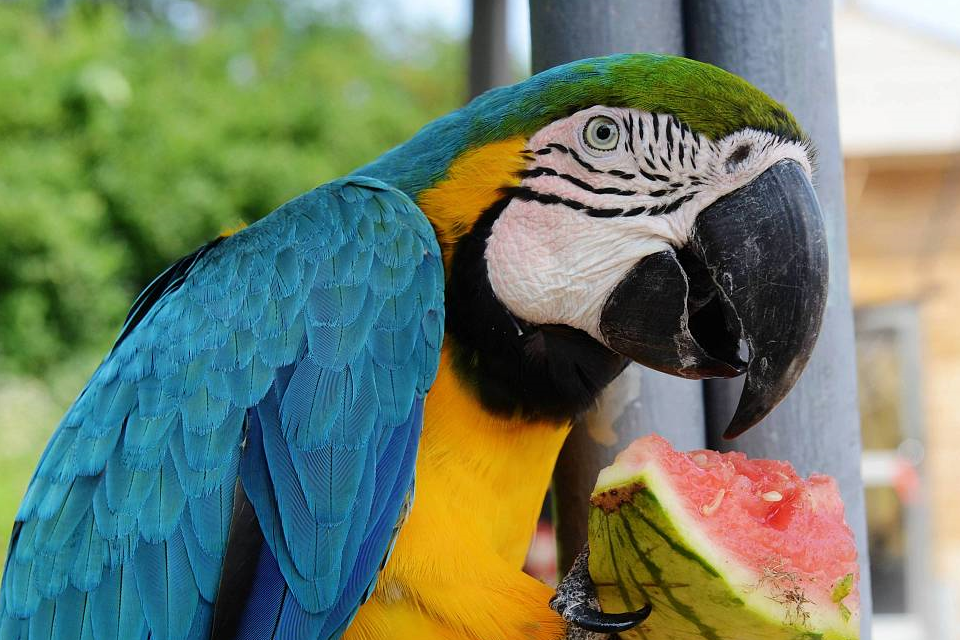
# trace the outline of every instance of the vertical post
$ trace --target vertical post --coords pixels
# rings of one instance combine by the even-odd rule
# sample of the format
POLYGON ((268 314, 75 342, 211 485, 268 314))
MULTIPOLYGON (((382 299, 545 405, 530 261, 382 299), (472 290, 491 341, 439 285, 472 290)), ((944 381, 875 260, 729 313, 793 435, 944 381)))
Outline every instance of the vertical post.
MULTIPOLYGON (((566 571, 585 542, 588 500, 599 470, 610 463, 615 455, 636 437, 656 431, 681 448, 704 447, 702 385, 698 382, 675 378, 632 365, 605 392, 597 410, 579 419, 561 452, 553 478, 554 511, 558 545, 558 567, 561 573, 566 571)), ((614 53, 646 51, 679 54, 684 51, 680 0, 648 0, 640 4, 633 0, 530 0, 533 68, 535 72, 572 60, 614 53)))
POLYGON ((469 51, 469 100, 493 87, 508 84, 513 80, 510 68, 510 60, 507 39, 507 0, 472 0, 472 22, 469 51))
POLYGON ((710 381, 705 385, 708 438, 713 448, 742 450, 754 457, 789 459, 801 473, 822 472, 836 477, 846 505, 848 521, 857 536, 861 562, 862 639, 870 640, 870 586, 862 480, 860 476, 861 449, 857 397, 854 335, 848 279, 848 260, 841 156, 839 142, 832 27, 832 4, 830 0, 685 0, 684 13, 687 56, 712 63, 743 77, 786 105, 796 116, 818 150, 817 192, 826 219, 830 261, 830 289, 825 317, 817 347, 798 385, 765 422, 731 443, 719 437, 735 407, 742 381, 710 381))
POLYGON ((530 0, 532 59, 534 73, 573 60, 616 53, 651 52, 683 54, 683 29, 681 15, 681 0, 647 0, 641 4, 633 0, 530 0))

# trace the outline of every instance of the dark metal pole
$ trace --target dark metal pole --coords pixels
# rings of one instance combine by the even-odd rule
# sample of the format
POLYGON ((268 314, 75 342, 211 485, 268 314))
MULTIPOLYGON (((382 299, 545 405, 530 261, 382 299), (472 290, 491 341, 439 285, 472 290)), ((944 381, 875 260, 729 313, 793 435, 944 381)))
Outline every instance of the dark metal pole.
POLYGON ((857 397, 854 335, 848 280, 848 262, 841 154, 839 140, 832 26, 832 2, 828 0, 685 0, 684 13, 687 56, 717 65, 741 76, 787 105, 813 140, 818 152, 817 192, 826 218, 830 253, 830 290, 826 313, 817 348, 796 388, 765 421, 732 443, 719 438, 739 398, 739 383, 732 381, 710 381, 705 385, 708 436, 711 447, 742 450, 755 457, 789 459, 803 475, 819 471, 837 477, 846 506, 848 521, 858 537, 861 562, 862 639, 870 638, 870 587, 862 481, 860 474, 861 449, 857 397))
MULTIPOLYGON (((701 383, 675 378, 632 365, 606 391, 598 409, 580 420, 562 449, 553 478, 554 508, 558 547, 558 568, 565 573, 586 540, 588 500, 599 470, 632 440, 644 434, 658 432, 680 448, 704 447, 702 388, 701 383)), ((646 51, 679 54, 683 51, 681 0, 649 0, 639 4, 634 0, 530 0, 533 68, 535 72, 576 59, 614 53, 646 51)))
POLYGON ((510 65, 510 59, 507 41, 507 0, 472 0, 472 23, 469 52, 469 94, 470 99, 493 87, 508 84, 513 80, 510 65))
POLYGON ((683 30, 681 16, 681 0, 648 0, 640 4, 635 0, 530 0, 530 10, 533 71, 537 72, 572 60, 615 53, 637 52, 641 51, 680 54, 683 50, 683 30))

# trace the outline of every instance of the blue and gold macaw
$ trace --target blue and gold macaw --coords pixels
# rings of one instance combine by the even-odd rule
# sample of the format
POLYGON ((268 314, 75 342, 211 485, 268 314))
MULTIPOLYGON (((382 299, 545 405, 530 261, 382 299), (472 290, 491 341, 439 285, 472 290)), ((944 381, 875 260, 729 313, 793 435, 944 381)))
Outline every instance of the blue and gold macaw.
POLYGON ((711 66, 676 57, 636 54, 579 61, 485 94, 354 173, 305 193, 244 230, 210 242, 163 272, 136 300, 115 344, 63 419, 40 461, 16 519, 0 597, 0 640, 350 639, 481 640, 558 639, 579 625, 599 629, 612 620, 586 606, 565 607, 564 619, 548 607, 553 590, 520 571, 556 458, 573 419, 631 360, 685 378, 746 375, 745 390, 728 433, 734 436, 757 422, 789 391, 810 354, 822 314, 826 283, 823 225, 810 184, 810 152, 804 136, 787 110, 742 80, 711 66))

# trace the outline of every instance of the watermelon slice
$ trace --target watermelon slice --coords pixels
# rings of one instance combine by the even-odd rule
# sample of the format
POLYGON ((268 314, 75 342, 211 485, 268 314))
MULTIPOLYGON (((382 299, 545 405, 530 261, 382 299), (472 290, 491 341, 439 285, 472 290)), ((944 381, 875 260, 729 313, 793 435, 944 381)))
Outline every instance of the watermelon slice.
POLYGON ((664 640, 849 640, 859 638, 858 564, 854 536, 844 520, 842 503, 834 479, 819 474, 802 480, 788 462, 747 459, 743 453, 719 453, 707 450, 680 453, 660 436, 647 436, 637 440, 600 473, 592 498, 589 525, 589 570, 604 612, 635 611, 650 602, 653 613, 640 625, 620 635, 625 639, 664 640))

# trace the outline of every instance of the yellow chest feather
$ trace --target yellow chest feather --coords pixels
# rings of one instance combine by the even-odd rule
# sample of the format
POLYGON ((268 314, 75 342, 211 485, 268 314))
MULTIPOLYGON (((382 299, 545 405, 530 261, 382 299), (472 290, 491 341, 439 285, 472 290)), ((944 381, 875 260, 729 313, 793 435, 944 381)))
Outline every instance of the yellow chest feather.
POLYGON ((435 497, 442 501, 448 514, 455 514, 459 528, 471 528, 503 558, 518 569, 522 566, 557 456, 568 431, 567 425, 513 421, 487 413, 451 372, 448 354, 444 353, 438 378, 426 401, 424 427, 417 467, 417 499, 431 500, 435 497))
POLYGON ((520 572, 556 459, 570 427, 563 425, 515 421, 488 414, 451 371, 449 354, 444 350, 437 379, 426 400, 424 425, 416 469, 414 505, 372 599, 364 605, 345 637, 352 640, 395 639, 542 638, 558 637, 562 625, 545 606, 552 590, 520 572))

